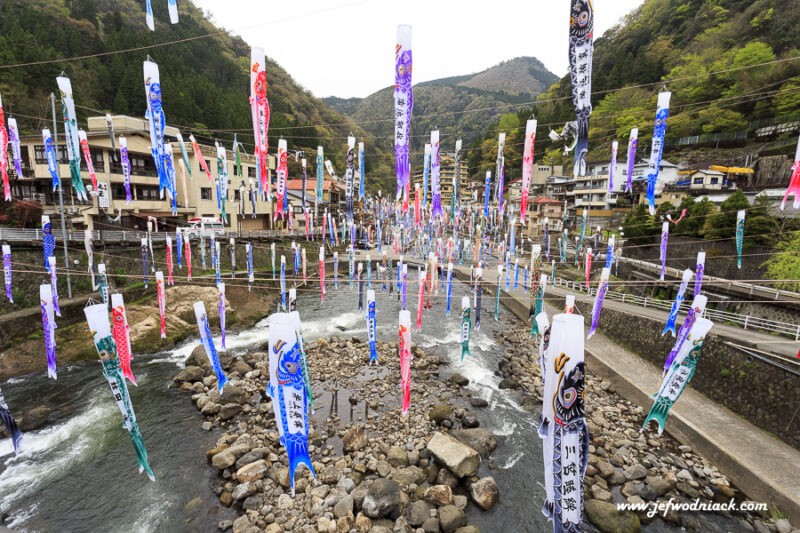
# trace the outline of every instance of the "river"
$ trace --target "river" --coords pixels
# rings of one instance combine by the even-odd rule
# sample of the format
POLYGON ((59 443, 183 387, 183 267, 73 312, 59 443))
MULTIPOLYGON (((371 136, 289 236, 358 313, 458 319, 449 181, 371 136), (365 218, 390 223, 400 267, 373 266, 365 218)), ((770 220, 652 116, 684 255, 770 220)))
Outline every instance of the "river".
MULTIPOLYGON (((221 508, 210 484, 216 473, 205 461, 205 451, 213 446, 219 433, 201 430, 202 419, 187 394, 176 390, 171 379, 197 344, 196 339, 167 352, 136 357, 132 363, 139 387, 130 387, 133 404, 156 477, 156 483, 137 473, 133 449, 98 363, 92 362, 60 368, 58 381, 47 380, 45 372, 11 378, 0 385, 12 410, 22 412, 21 406, 46 405, 54 410, 49 426, 24 434, 22 454, 14 456, 9 438, 0 441, 0 512, 8 513, 8 527, 28 531, 216 531, 218 521, 235 517, 233 510, 221 508)), ((460 361, 460 300, 468 291, 464 284, 454 283, 452 317, 444 318, 444 296, 435 297, 433 310, 424 314, 422 332, 412 334, 412 343, 449 360, 442 377, 458 372, 470 379, 469 392, 490 402, 486 409, 475 409, 482 426, 498 435, 499 447, 481 467, 480 476, 493 475, 499 487, 501 504, 485 514, 472 505, 468 509, 469 520, 483 531, 549 531, 551 527, 539 511, 544 495, 541 443, 536 431, 538 414, 522 410, 516 393, 498 388, 500 378, 495 374, 502 351, 495 339, 499 331, 512 323, 504 309, 499 323, 493 319, 494 297, 484 294, 481 330, 472 333, 470 358, 460 361)), ((324 305, 320 303, 317 290, 299 290, 298 307, 307 341, 332 335, 367 337, 363 313, 356 311, 357 297, 343 282, 339 291, 329 287, 324 305)), ((396 341, 399 303, 376 284, 379 339, 392 342, 396 341)), ((228 349, 241 352, 266 342, 266 319, 253 327, 228 337, 228 349)), ((645 529, 652 532, 680 530, 657 521, 645 529)), ((416 294, 408 293, 408 308, 416 310, 416 294)), ((709 531, 716 530, 717 518, 709 517, 709 531)))

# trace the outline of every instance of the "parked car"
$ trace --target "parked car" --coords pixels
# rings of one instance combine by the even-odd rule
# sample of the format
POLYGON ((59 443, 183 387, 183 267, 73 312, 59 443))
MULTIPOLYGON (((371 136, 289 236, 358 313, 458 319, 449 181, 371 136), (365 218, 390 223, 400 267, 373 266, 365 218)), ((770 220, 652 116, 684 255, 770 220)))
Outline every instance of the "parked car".
POLYGON ((214 217, 202 217, 198 218, 193 218, 189 220, 187 226, 183 227, 182 230, 183 234, 190 239, 202 237, 221 236, 225 235, 225 229, 222 221, 214 217))

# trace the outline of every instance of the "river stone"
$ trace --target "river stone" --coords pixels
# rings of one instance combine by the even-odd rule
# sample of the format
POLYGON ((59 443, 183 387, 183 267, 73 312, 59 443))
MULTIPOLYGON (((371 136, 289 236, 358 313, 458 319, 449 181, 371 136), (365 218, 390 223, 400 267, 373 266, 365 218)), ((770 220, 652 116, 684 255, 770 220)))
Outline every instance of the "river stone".
POLYGON ((367 517, 374 518, 381 518, 393 515, 399 513, 402 500, 401 491, 399 486, 396 481, 390 479, 380 478, 374 481, 369 487, 362 503, 362 510, 367 517))
POLYGON ((407 452, 403 449, 397 446, 392 446, 388 451, 386 459, 388 463, 394 467, 403 467, 408 466, 409 462, 407 452))
POLYGON ((256 492, 256 486, 248 482, 240 484, 236 486, 232 492, 232 496, 235 501, 241 500, 249 496, 250 496, 256 492))
POLYGON ((452 504, 439 508, 439 520, 442 531, 446 533, 452 532, 461 527, 465 526, 467 522, 465 513, 452 504))
POLYGON ((226 384, 220 397, 220 401, 226 404, 231 403, 243 404, 247 403, 248 395, 243 389, 235 385, 226 384))
POLYGON ((219 412, 219 418, 222 420, 227 420, 233 417, 242 412, 243 409, 241 405, 237 403, 229 403, 222 406, 219 412))
POLYGON ((413 483, 418 484, 425 480, 425 472, 420 468, 413 466, 408 466, 410 467, 395 469, 391 475, 392 479, 403 485, 409 485, 413 483))
POLYGON ((436 478, 436 485, 446 485, 454 489, 458 484, 458 480, 448 469, 444 468, 439 470, 439 472, 436 478))
POLYGON ((333 509, 334 515, 337 519, 345 517, 353 518, 354 501, 352 495, 346 495, 337 502, 333 509))
POLYGON ((646 477, 648 472, 646 468, 642 465, 637 463, 632 465, 624 470, 623 473, 627 480, 635 480, 642 479, 646 477))
POLYGON ((369 444, 369 439, 363 425, 356 425, 346 431, 342 438, 345 452, 352 452, 357 451, 365 447, 369 444))
POLYGON ((194 382, 202 380, 205 374, 204 370, 198 366, 187 366, 181 371, 173 377, 173 381, 177 383, 194 382))
POLYGON ((473 500, 479 507, 485 511, 494 507, 499 499, 499 492, 494 479, 490 476, 479 479, 470 486, 470 494, 473 500))
POLYGON ((22 432, 37 430, 41 428, 47 424, 49 417, 52 412, 52 409, 44 405, 40 405, 25 412, 19 421, 19 427, 22 432))
POLYGON ((255 481, 264 477, 267 473, 269 468, 265 460, 260 459, 239 469, 236 473, 236 478, 241 482, 255 481))
POLYGON ((465 386, 469 384, 469 379, 459 373, 455 373, 449 378, 449 382, 459 386, 465 386))
POLYGON ((588 520, 598 528, 603 533, 638 533, 641 527, 639 517, 635 514, 631 512, 618 512, 616 505, 593 499, 585 501, 585 510, 588 520))
POLYGON ((228 449, 227 449, 214 455, 211 460, 212 465, 219 470, 223 470, 235 464, 237 459, 235 455, 228 449))
POLYGON ((476 474, 481 461, 479 453, 463 443, 448 435, 441 433, 435 433, 429 442, 427 448, 434 457, 454 474, 460 478, 476 474))
POLYGON ((650 487, 654 492, 657 497, 662 496, 668 492, 672 489, 672 483, 660 476, 647 476, 645 480, 646 485, 650 487))
POLYGON ((450 434, 457 439, 471 448, 477 451, 483 456, 487 456, 496 449, 498 444, 495 435, 489 430, 481 428, 470 428, 470 429, 451 430, 450 434))
POLYGON ((233 533, 245 533, 247 529, 251 526, 249 516, 245 514, 236 519, 233 523, 233 533))
POLYGON ((778 533, 789 533, 792 531, 792 527, 789 521, 785 518, 781 518, 776 521, 774 525, 778 533))
POLYGON ((440 425, 445 421, 449 421, 453 418, 454 414, 453 408, 446 404, 437 404, 430 410, 428 415, 429 419, 440 425))
POLYGON ((467 428, 476 428, 480 426, 480 423, 474 413, 467 411, 462 414, 461 419, 462 427, 467 428))
POLYGON ((248 372, 249 372, 253 369, 240 358, 237 358, 232 364, 229 369, 231 373, 236 372, 243 376, 248 372))
POLYGON ((434 518, 429 518, 424 521, 421 527, 424 533, 439 533, 440 529, 440 525, 438 519, 434 518))
POLYGON ((414 527, 418 527, 422 525, 423 522, 430 518, 430 511, 433 507, 423 500, 419 500, 410 504, 407 511, 407 518, 410 525, 414 527))
POLYGON ((334 465, 329 465, 319 474, 320 482, 329 485, 335 485, 343 475, 341 469, 334 465))
POLYGON ((475 397, 469 399, 469 402, 472 407, 479 408, 483 408, 488 406, 488 401, 484 399, 475 397))
POLYGON ((455 530, 455 533, 481 533, 479 528, 475 526, 470 525, 466 525, 455 530))
POLYGON ((207 402, 201 410, 201 413, 206 416, 214 416, 218 414, 221 410, 221 406, 219 404, 212 402, 207 402))
POLYGON ((424 495, 424 500, 437 506, 444 506, 452 503, 452 490, 450 486, 446 485, 435 485, 426 489, 424 495))
POLYGON ((355 519, 355 528, 358 533, 367 533, 371 530, 372 524, 372 520, 361 513, 359 513, 355 519))

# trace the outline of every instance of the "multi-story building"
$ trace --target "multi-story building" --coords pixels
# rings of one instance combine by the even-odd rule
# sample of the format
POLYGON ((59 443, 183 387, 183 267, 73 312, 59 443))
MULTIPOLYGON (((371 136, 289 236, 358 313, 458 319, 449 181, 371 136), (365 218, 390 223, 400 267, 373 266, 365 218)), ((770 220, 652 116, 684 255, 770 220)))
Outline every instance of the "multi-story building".
MULTIPOLYGON (((441 204, 443 209, 449 209, 452 200, 453 190, 453 179, 455 172, 455 154, 451 153, 440 153, 440 180, 441 204)), ((466 206, 471 200, 470 194, 471 192, 466 161, 460 160, 460 174, 459 203, 466 206)), ((415 185, 419 185, 421 190, 423 186, 423 169, 419 168, 412 176, 411 194, 413 199, 415 185)), ((429 182, 428 201, 430 202, 432 197, 430 188, 431 186, 431 177, 429 172, 429 182)))
MULTIPOLYGON (((200 144, 201 153, 212 175, 209 179, 204 173, 190 145, 188 151, 191 175, 181 176, 181 151, 176 139, 178 129, 168 125, 165 130, 165 139, 172 144, 176 168, 177 214, 173 216, 169 199, 160 197, 159 180, 150 147, 150 139, 147 120, 118 115, 111 117, 89 117, 86 132, 99 190, 90 195, 88 203, 78 201, 71 183, 66 149, 62 132, 57 137, 57 153, 65 214, 73 228, 100 229, 128 228, 145 229, 147 217, 156 217, 163 227, 174 228, 195 217, 219 217, 215 181, 218 177, 216 147, 200 144), (127 202, 119 150, 119 136, 126 138, 130 164, 130 186, 132 201, 127 202)), ((273 204, 256 193, 255 211, 251 201, 250 188, 257 188, 255 158, 241 154, 241 175, 234 163, 233 153, 229 153, 227 159, 227 228, 234 231, 241 229, 269 229, 273 227, 273 204)), ((22 176, 13 181, 13 198, 41 205, 44 214, 59 214, 59 194, 52 190, 42 136, 22 136, 22 176)), ((87 167, 81 155, 81 177, 88 190, 91 186, 87 167)), ((269 156, 270 172, 275 170, 275 157, 269 156)))

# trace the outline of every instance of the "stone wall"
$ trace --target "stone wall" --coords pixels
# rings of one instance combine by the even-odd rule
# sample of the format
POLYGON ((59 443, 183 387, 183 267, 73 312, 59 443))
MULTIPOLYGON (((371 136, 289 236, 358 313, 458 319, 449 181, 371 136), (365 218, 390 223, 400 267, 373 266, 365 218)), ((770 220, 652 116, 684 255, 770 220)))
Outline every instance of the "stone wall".
MULTIPOLYGON (((725 344, 726 338, 716 334, 712 333, 706 338, 696 372, 690 383, 691 387, 796 448, 800 449, 800 376, 767 362, 754 358, 725 344)), ((663 324, 654 320, 605 308, 602 313, 601 326, 602 333, 621 346, 635 353, 648 363, 661 367, 674 341, 671 336, 660 337, 663 324)), ((576 306, 585 317, 591 316, 591 304, 578 302, 576 306)))

